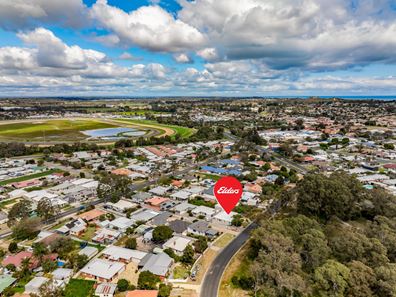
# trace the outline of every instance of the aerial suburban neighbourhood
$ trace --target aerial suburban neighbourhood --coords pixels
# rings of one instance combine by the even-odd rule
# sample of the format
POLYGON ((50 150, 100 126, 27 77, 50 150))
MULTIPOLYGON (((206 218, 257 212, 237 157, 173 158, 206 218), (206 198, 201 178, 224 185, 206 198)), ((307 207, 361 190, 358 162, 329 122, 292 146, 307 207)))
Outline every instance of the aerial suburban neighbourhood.
POLYGON ((0 297, 396 297, 396 0, 0 0, 0 297))
POLYGON ((229 294, 246 294, 257 286, 267 286, 254 271, 268 269, 266 257, 273 257, 272 253, 303 253, 303 269, 317 272, 330 253, 342 253, 341 258, 360 259, 354 250, 366 239, 368 246, 361 246, 365 261, 359 264, 369 268, 371 261, 381 261, 385 270, 394 259, 393 222, 396 189, 395 102, 373 101, 353 102, 339 99, 204 99, 116 100, 112 101, 45 99, 39 107, 30 99, 5 99, 0 102, 1 132, 0 195, 2 276, 0 289, 5 296, 33 294, 41 296, 211 296, 213 289, 222 296, 229 294), (236 176, 244 189, 237 206, 229 214, 218 204, 214 190, 215 183, 224 176, 236 176), (331 235, 320 228, 345 229, 331 235), (294 239, 297 251, 281 250, 293 246, 294 239), (293 232, 289 240, 283 232, 293 232), (256 251, 261 256, 248 256, 256 251), (19 111, 14 116, 12 107, 19 111), (60 111, 51 111, 55 105, 60 111), (131 135, 130 131, 143 132, 131 135))

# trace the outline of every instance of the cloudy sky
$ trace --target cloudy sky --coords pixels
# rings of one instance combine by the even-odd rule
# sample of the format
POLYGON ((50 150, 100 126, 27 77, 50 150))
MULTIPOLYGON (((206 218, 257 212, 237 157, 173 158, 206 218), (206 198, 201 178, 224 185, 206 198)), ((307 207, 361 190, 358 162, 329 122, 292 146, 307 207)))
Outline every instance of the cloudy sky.
POLYGON ((127 95, 132 96, 213 95, 235 96, 312 95, 396 95, 396 0, 390 0, 140 0, 0 0, 0 96, 20 96, 127 95))

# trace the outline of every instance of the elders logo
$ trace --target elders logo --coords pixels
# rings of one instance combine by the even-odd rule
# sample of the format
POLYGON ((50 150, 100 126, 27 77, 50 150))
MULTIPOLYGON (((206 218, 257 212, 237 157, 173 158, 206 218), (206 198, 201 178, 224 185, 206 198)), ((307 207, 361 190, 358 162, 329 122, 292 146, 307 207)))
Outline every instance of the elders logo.
POLYGON ((232 177, 224 177, 218 180, 214 187, 214 194, 217 200, 227 214, 228 214, 232 211, 239 201, 242 195, 242 186, 240 182, 236 178, 232 177))

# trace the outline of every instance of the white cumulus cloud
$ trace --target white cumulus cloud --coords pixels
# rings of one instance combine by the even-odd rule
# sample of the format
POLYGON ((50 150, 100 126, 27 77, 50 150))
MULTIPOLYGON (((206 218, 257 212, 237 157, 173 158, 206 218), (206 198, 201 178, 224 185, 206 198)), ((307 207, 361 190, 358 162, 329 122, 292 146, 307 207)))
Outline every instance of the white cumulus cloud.
POLYGON ((204 36, 194 27, 178 19, 176 19, 168 12, 158 6, 144 6, 128 13, 116 7, 109 5, 106 0, 98 0, 93 6, 90 12, 91 17, 99 23, 101 27, 108 30, 114 34, 119 38, 121 44, 126 44, 131 46, 136 45, 149 50, 158 51, 175 52, 194 48, 204 43, 204 36))

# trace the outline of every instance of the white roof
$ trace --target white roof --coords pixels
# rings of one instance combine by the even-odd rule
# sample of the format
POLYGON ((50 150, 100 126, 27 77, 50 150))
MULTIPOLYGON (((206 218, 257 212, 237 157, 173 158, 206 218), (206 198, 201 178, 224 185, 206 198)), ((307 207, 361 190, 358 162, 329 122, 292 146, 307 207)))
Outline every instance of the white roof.
POLYGON ((181 199, 179 200, 184 200, 188 199, 191 195, 191 192, 190 192, 183 190, 181 190, 171 195, 172 198, 181 199))
POLYGON ((376 181, 379 180, 386 180, 390 179, 390 177, 386 175, 380 174, 373 174, 375 175, 370 175, 359 177, 357 179, 362 182, 376 181))
POLYGON ((183 252, 188 245, 193 241, 191 238, 187 238, 179 236, 175 236, 171 238, 168 241, 162 245, 165 250, 166 248, 170 248, 179 252, 183 252))
POLYGON ((58 197, 58 195, 50 193, 45 190, 36 190, 38 191, 33 191, 25 194, 24 196, 29 199, 31 199, 37 201, 37 202, 44 198, 52 199, 58 197))
POLYGON ((233 216, 237 214, 236 212, 230 212, 230 214, 228 214, 224 211, 222 211, 220 212, 213 217, 218 220, 227 222, 231 223, 231 222, 233 218, 233 216))
POLYGON ((157 195, 163 195, 171 188, 169 187, 158 186, 150 190, 149 191, 149 192, 157 195))
POLYGON ((86 247, 82 249, 77 253, 80 255, 85 255, 89 258, 90 258, 98 253, 98 249, 95 247, 90 246, 86 246, 86 247))
POLYGON ((58 268, 52 272, 54 279, 62 279, 60 280, 71 277, 73 274, 73 270, 71 269, 62 268, 58 268))
POLYGON ((124 229, 129 227, 133 225, 136 222, 133 220, 129 219, 125 217, 120 217, 110 222, 110 225, 114 227, 116 227, 120 229, 124 229))
POLYGON ((117 246, 108 246, 103 252, 103 254, 107 255, 112 260, 117 260, 122 259, 129 260, 136 259, 140 260, 144 258, 147 254, 146 252, 139 251, 121 247, 117 246))
POLYGON ((44 284, 48 281, 49 281, 49 279, 45 277, 35 277, 25 285, 26 292, 32 292, 29 290, 33 289, 33 292, 38 289, 44 284))
POLYGON ((199 206, 191 211, 196 214, 198 214, 203 213, 207 215, 213 215, 215 212, 216 211, 212 208, 204 206, 199 206))
POLYGON ((20 189, 16 189, 18 190, 14 190, 8 193, 9 197, 14 198, 18 198, 26 195, 24 194, 27 194, 27 191, 20 189))
POLYGON ((95 188, 95 190, 98 186, 99 182, 94 180, 93 181, 82 184, 81 185, 82 187, 87 188, 95 188))
POLYGON ((163 276, 165 276, 168 270, 172 263, 172 259, 168 255, 164 253, 159 253, 161 254, 153 254, 148 260, 142 269, 142 271, 149 271, 156 275, 163 276))
POLYGON ((203 192, 206 188, 199 186, 191 186, 191 187, 184 189, 184 190, 193 194, 198 194, 203 192))
POLYGON ((89 183, 94 181, 93 179, 81 178, 82 179, 77 179, 71 182, 74 185, 81 185, 89 183))
POLYGON ((110 279, 114 277, 119 271, 123 269, 125 265, 123 263, 117 262, 112 262, 107 260, 101 259, 95 259, 91 261, 85 266, 85 267, 81 269, 81 272, 84 273, 94 276, 106 279, 110 279))
POLYGON ((185 211, 191 209, 191 210, 197 207, 197 206, 194 205, 187 202, 183 202, 183 203, 176 205, 173 209, 178 212, 185 211))
POLYGON ((113 207, 121 209, 125 209, 132 208, 137 206, 138 205, 129 201, 124 200, 120 200, 116 203, 110 203, 112 202, 106 203, 109 205, 113 207))

